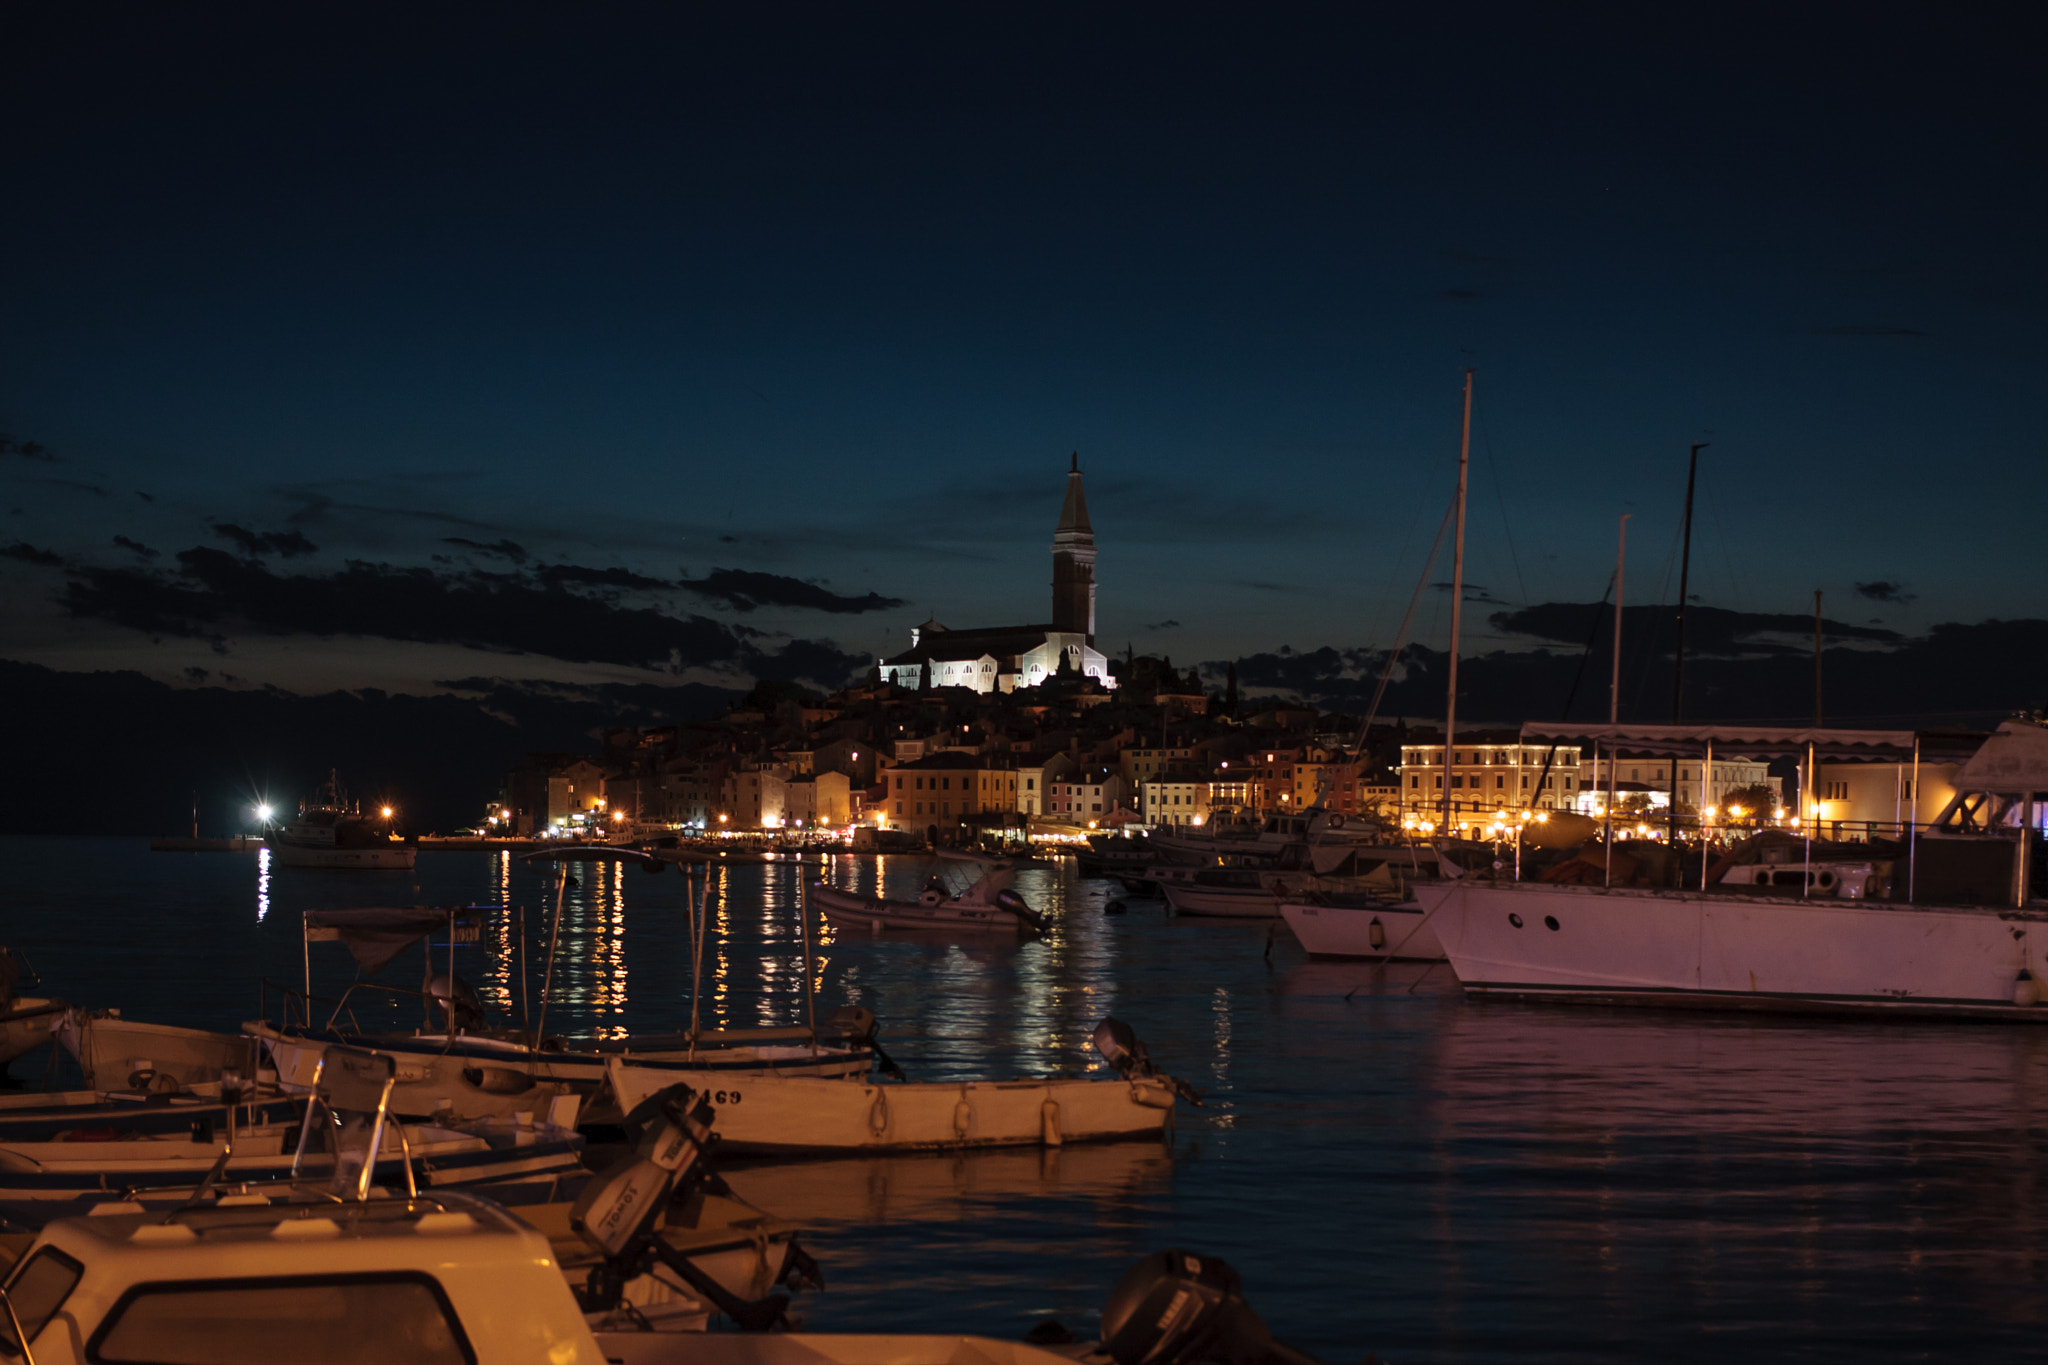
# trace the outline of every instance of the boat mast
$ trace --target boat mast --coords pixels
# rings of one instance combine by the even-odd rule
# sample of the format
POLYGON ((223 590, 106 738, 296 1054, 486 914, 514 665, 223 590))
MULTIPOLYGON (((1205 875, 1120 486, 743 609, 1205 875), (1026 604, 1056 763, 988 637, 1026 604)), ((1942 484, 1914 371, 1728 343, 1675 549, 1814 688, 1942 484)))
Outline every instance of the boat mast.
MULTIPOLYGON (((1709 443, 1695 443, 1691 446, 1687 488, 1684 510, 1680 589, 1676 619, 1676 638, 1672 724, 1677 727, 1682 721, 1684 662, 1684 623, 1689 591, 1689 559, 1698 453, 1709 443)), ((1669 819, 1667 844, 1675 850, 1678 817, 1679 771, 1677 755, 1671 757, 1669 819)))
POLYGON ((1457 686, 1462 603, 1466 508, 1473 383, 1473 369, 1466 370, 1463 400, 1463 413, 1456 498, 1456 526, 1454 546, 1453 599, 1451 619, 1444 761, 1445 770, 1442 837, 1450 838, 1452 805, 1453 755, 1457 701, 1457 686))
MULTIPOLYGON (((1626 523, 1633 514, 1624 512, 1619 518, 1614 618, 1612 674, 1610 688, 1610 732, 1618 727, 1618 702, 1621 661, 1626 530, 1626 523)), ((1611 887, 1613 838, 1613 808, 1616 795, 1616 771, 1617 749, 1613 736, 1611 732, 1606 745, 1606 758, 1608 781, 1604 806, 1606 826, 1605 839, 1606 884, 1611 887)))

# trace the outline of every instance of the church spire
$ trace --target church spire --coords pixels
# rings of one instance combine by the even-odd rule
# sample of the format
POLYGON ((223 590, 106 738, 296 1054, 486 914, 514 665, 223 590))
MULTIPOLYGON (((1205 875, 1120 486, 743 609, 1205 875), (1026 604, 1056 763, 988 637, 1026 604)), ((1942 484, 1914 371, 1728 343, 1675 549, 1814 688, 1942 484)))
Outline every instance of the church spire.
POLYGON ((1095 635, 1095 599, 1094 566, 1096 552, 1076 451, 1071 458, 1066 490, 1053 543, 1053 626, 1058 631, 1082 634, 1091 646, 1095 635))

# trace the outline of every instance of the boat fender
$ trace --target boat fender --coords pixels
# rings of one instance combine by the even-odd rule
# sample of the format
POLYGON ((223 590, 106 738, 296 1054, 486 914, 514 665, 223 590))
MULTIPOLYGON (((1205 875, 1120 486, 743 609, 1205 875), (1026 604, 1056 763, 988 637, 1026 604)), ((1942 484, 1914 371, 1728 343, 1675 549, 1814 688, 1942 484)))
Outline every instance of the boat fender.
POLYGON ((1063 1144, 1060 1109, 1058 1102, 1049 1098, 1041 1104, 1041 1134, 1043 1145, 1050 1147, 1058 1147, 1063 1144))
POLYGON ((1174 1107, 1176 1095, 1174 1090, 1156 1080, 1148 1078, 1133 1078, 1129 1082, 1132 1099, 1141 1106, 1171 1111, 1174 1107))
POLYGON ((1370 921, 1368 934, 1370 946, 1375 949, 1384 948, 1386 940, 1384 927, 1379 917, 1375 917, 1370 921))
POLYGON ((971 1134, 973 1117, 970 1105, 964 1094, 956 1104, 953 1116, 953 1126, 957 1137, 965 1141, 971 1134))
POLYGON ((509 1068, 489 1067, 462 1068, 461 1077, 469 1085, 485 1093, 504 1095, 520 1094, 535 1087, 536 1078, 530 1073, 509 1068))
POLYGON ((872 1133, 878 1138, 886 1135, 889 1124, 889 1115, 887 1095, 886 1091, 878 1085, 875 1089, 875 1097, 869 1113, 869 1125, 872 1133))
POLYGON ((2041 997, 2040 983, 2032 975, 2029 970, 2023 967, 2018 974, 2013 987, 2012 996, 2014 1005, 2022 1007, 2031 1007, 2040 1003, 2041 997))

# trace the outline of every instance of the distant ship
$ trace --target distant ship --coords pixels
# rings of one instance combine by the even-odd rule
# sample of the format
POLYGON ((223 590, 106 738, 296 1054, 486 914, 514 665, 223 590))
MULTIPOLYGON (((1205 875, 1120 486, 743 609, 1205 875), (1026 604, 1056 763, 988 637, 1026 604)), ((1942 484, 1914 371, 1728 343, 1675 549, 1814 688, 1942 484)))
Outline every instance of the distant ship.
POLYGON ((333 771, 310 803, 302 803, 299 815, 271 834, 268 842, 282 867, 376 870, 412 870, 417 856, 417 840, 396 838, 390 831, 388 820, 367 817, 346 801, 333 771))

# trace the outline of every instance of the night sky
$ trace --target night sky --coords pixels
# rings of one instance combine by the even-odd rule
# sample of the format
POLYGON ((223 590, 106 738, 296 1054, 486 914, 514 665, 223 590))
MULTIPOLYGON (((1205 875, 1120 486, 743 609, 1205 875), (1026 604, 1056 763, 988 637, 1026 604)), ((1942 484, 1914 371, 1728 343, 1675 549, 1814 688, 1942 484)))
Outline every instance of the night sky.
MULTIPOLYGON (((1631 511, 1629 601, 1671 605, 1687 446, 1703 451, 1691 581, 1729 656, 1794 651, 1820 588, 1836 643, 1926 660, 1935 628, 2038 618, 2044 433, 2044 149, 2039 50, 2018 6, 1642 11, 1578 18, 1519 7, 572 7, 24 6, 6 10, 0 310, 0 566, 6 659, 67 672, 130 669, 175 686, 475 693, 500 682, 746 686, 756 676, 838 685, 931 613, 955 628, 1048 619, 1049 544, 1070 452, 1079 451, 1100 548, 1099 643, 1299 685, 1287 662, 1323 648, 1323 693, 1352 692, 1393 637, 1453 487, 1463 369, 1477 369, 1466 649, 1575 653, 1613 567, 1616 517, 1631 511)), ((1416 638, 1443 648, 1449 595, 1425 590, 1416 638)))

